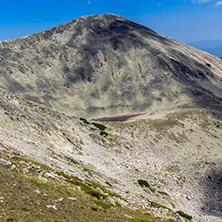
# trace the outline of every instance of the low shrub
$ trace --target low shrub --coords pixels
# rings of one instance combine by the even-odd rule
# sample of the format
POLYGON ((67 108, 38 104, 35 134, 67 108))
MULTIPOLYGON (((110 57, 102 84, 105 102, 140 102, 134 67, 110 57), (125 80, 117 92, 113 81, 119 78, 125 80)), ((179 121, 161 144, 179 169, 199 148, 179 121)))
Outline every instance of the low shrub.
POLYGON ((150 186, 148 182, 144 180, 138 180, 138 182, 140 186, 149 188, 150 186))
POLYGON ((105 131, 101 131, 100 134, 101 136, 105 135, 103 136, 108 136, 108 133, 105 131))
POLYGON ((103 131, 107 128, 106 126, 95 122, 92 123, 92 124, 99 129, 103 131))
POLYGON ((90 124, 90 122, 86 119, 84 118, 80 118, 81 121, 86 124, 90 124))
POLYGON ((99 206, 104 207, 102 208, 107 209, 111 207, 111 205, 101 200, 95 200, 94 203, 99 206))

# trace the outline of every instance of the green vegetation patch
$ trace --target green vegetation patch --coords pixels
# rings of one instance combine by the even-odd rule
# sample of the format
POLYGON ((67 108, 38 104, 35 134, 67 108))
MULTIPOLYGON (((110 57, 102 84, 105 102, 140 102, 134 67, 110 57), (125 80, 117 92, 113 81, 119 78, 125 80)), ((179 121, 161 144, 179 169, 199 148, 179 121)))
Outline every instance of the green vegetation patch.
POLYGON ((76 164, 74 165, 79 165, 80 163, 76 160, 73 158, 66 156, 64 158, 71 163, 76 164))
POLYGON ((86 124, 90 124, 90 122, 86 119, 84 118, 80 118, 81 121, 86 124))
POLYGON ((15 164, 16 163, 20 162, 18 161, 23 161, 28 164, 30 163, 38 167, 39 167, 44 170, 48 171, 52 170, 50 167, 35 161, 30 159, 28 159, 22 156, 13 156, 10 161, 15 164))
MULTIPOLYGON (((130 220, 124 216, 127 214, 131 215, 134 219, 130 221, 137 222, 145 222, 149 221, 158 222, 161 218, 157 218, 151 213, 147 214, 147 208, 146 211, 139 209, 135 210, 125 207, 114 207, 112 206, 104 200, 106 196, 96 190, 97 187, 111 196, 118 196, 117 194, 107 191, 102 185, 89 181, 82 181, 78 178, 67 175, 62 172, 57 172, 57 174, 63 177, 59 180, 48 179, 44 180, 40 179, 38 169, 48 169, 48 167, 35 162, 38 167, 39 168, 31 170, 27 173, 22 172, 19 167, 17 171, 0 166, 0 187, 1 207, 0 212, 2 221, 12 221, 16 222, 23 221, 38 221, 47 222, 52 221, 56 222, 75 221, 81 221, 102 222, 106 221, 113 222, 126 222, 130 220), (80 186, 81 190, 77 189, 75 185, 80 186), (139 219, 144 217, 147 219, 139 219)), ((17 166, 19 166, 21 160, 22 160, 28 163, 35 163, 22 157, 7 157, 2 155, 2 158, 7 159, 17 166)), ((160 221, 166 222, 169 221, 164 218, 160 221)))
POLYGON ((107 132, 102 130, 100 133, 101 136, 108 136, 108 133, 107 132))
POLYGON ((173 211, 171 209, 163 205, 159 204, 155 202, 150 201, 152 202, 150 202, 150 207, 160 208, 167 209, 170 211, 173 211))
POLYGON ((139 218, 134 218, 129 220, 131 222, 153 222, 151 220, 139 218))
POLYGON ((65 174, 61 172, 57 172, 58 175, 62 175, 66 180, 68 182, 72 184, 80 187, 81 189, 81 190, 90 195, 93 197, 97 198, 98 200, 105 199, 106 197, 106 196, 99 192, 93 189, 94 188, 80 181, 77 177, 73 177, 66 175, 65 174))
POLYGON ((150 184, 145 180, 138 180, 138 182, 141 187, 145 187, 150 188, 150 184))
POLYGON ((101 200, 95 200, 94 203, 99 206, 103 207, 105 209, 111 208, 111 205, 101 200))
POLYGON ((99 129, 103 131, 107 129, 108 128, 104 125, 94 122, 92 122, 93 125, 99 129))
POLYGON ((182 211, 177 211, 178 214, 183 217, 190 220, 192 219, 192 216, 187 214, 182 211))
POLYGON ((160 191, 157 192, 160 193, 162 195, 169 196, 166 192, 160 191))
MULTIPOLYGON (((123 200, 127 202, 127 201, 118 194, 110 191, 108 190, 106 190, 106 188, 100 184, 97 183, 92 181, 86 180, 87 184, 93 187, 94 188, 100 188, 103 192, 108 194, 109 196, 118 198, 123 200)), ((107 182, 105 183, 108 183, 109 186, 113 186, 107 182)))

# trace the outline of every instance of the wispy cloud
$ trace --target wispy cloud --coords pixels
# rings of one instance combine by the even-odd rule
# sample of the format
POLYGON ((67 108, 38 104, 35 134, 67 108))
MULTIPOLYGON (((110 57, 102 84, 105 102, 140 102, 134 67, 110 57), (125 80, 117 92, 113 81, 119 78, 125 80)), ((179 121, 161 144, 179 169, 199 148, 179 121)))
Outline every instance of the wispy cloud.
POLYGON ((91 0, 88 0, 88 4, 91 5, 91 0))
POLYGON ((207 3, 212 1, 214 0, 190 0, 194 3, 207 3))
POLYGON ((216 0, 218 1, 214 0, 190 0, 194 3, 202 4, 206 3, 215 2, 214 8, 215 6, 215 8, 219 6, 222 6, 222 0, 216 0))
POLYGON ((198 0, 198 3, 206 3, 211 1, 213 0, 198 0))
POLYGON ((215 2, 214 6, 215 8, 222 5, 222 0, 190 0, 192 3, 197 4, 195 3, 199 4, 203 4, 213 2, 215 2))
POLYGON ((222 1, 217 1, 217 4, 216 2, 215 7, 222 6, 222 1))

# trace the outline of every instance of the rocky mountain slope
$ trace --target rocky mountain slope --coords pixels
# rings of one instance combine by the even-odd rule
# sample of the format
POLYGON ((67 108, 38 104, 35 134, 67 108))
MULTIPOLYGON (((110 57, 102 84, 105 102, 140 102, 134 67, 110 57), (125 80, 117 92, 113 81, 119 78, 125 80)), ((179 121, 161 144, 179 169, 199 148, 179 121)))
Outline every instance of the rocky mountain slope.
POLYGON ((147 28, 115 15, 104 14, 97 16, 88 16, 76 19, 53 28, 30 36, 0 43, 0 83, 2 87, 17 95, 29 100, 44 104, 71 115, 75 115, 87 117, 96 117, 102 115, 126 113, 131 112, 154 111, 161 109, 169 109, 177 107, 198 105, 206 107, 206 100, 214 104, 221 103, 222 96, 221 87, 221 59, 195 49, 176 41, 162 36, 147 28))
MULTIPOLYGON (((154 221, 175 221, 182 211, 199 221, 222 221, 221 186, 222 172, 221 167, 222 153, 220 152, 222 143, 222 59, 198 50, 176 41, 162 36, 147 28, 116 15, 102 14, 104 15, 81 17, 48 30, 18 39, 0 42, 0 153, 3 165, 7 161, 12 162, 8 170, 26 176, 33 173, 29 166, 21 167, 21 162, 14 162, 19 158, 38 162, 49 167, 49 171, 40 174, 47 180, 71 181, 79 189, 93 195, 115 207, 120 206, 127 209, 142 208, 153 216, 148 218, 154 221), (122 113, 138 117, 124 122, 112 120, 123 120, 122 113), (85 187, 96 183, 99 187, 96 194, 85 187), (103 123, 91 119, 119 114, 120 117, 102 118, 103 123), (72 176, 79 177, 73 182, 72 176)), ((133 221, 133 218, 126 218, 118 221, 133 221)), ((4 199, 3 204, 7 197, 4 192, 0 194, 4 199)), ((5 204, 4 216, 9 211, 5 204)), ((58 206, 53 201, 49 206, 58 206)), ((3 175, 11 174, 4 171, 3 175)), ((36 167, 34 163, 34 175, 36 167)), ((13 215, 13 210, 9 212, 13 215)))

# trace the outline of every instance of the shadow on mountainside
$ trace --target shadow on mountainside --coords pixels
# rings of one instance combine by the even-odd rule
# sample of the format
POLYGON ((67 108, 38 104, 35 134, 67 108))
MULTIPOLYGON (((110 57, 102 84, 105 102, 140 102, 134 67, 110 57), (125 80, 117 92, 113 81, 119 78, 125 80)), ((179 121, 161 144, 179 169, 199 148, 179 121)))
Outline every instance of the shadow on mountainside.
MULTIPOLYGON (((81 62, 75 70, 71 69, 69 73, 67 73, 67 85, 78 83, 81 79, 84 82, 92 82, 96 72, 94 65, 94 69, 91 64, 98 64, 99 68, 100 61, 97 55, 99 50, 102 51, 107 62, 111 61, 115 61, 117 68, 122 69, 128 65, 125 55, 133 48, 137 51, 146 49, 148 57, 155 61, 155 68, 153 69, 171 73, 170 77, 163 77, 157 73, 153 80, 146 85, 142 85, 140 89, 141 94, 145 97, 149 96, 149 102, 145 102, 144 104, 136 104, 136 106, 141 108, 140 112, 145 111, 152 103, 153 98, 151 92, 153 88, 163 90, 164 86, 164 83, 168 82, 170 86, 172 79, 184 85, 184 92, 183 93, 188 95, 198 107, 205 108, 213 108, 217 110, 221 110, 222 104, 222 98, 216 97, 210 89, 214 87, 222 94, 222 89, 212 84, 212 79, 219 82, 221 80, 213 74, 210 63, 203 64, 193 59, 177 48, 173 49, 171 40, 164 37, 146 27, 140 25, 128 20, 117 20, 115 16, 111 15, 104 15, 106 19, 110 19, 108 24, 92 17, 87 20, 87 23, 82 24, 77 28, 80 29, 86 28, 87 30, 85 45, 84 44, 78 48, 82 56, 81 62), (168 45, 170 54, 172 54, 174 58, 169 58, 172 56, 166 56, 151 44, 146 41, 147 39, 158 41, 165 46, 168 45), (203 81, 208 87, 203 86, 203 81)), ((123 83, 119 82, 119 87, 123 89, 122 97, 118 98, 118 95, 115 95, 114 105, 117 99, 122 99, 130 100, 136 96, 132 90, 132 84, 128 89, 126 86, 129 81, 133 81, 132 76, 128 76, 123 83)), ((74 44, 76 36, 74 35, 72 40, 71 38, 69 42, 69 47, 74 44)), ((105 87, 103 87, 104 94, 113 83, 111 82, 105 87)), ((99 94, 96 98, 99 99, 99 94)))
POLYGON ((203 187, 205 192, 204 201, 203 206, 202 204, 202 209, 204 213, 205 214, 215 216, 222 217, 222 168, 218 169, 212 169, 207 173, 205 178, 203 182, 203 187))

